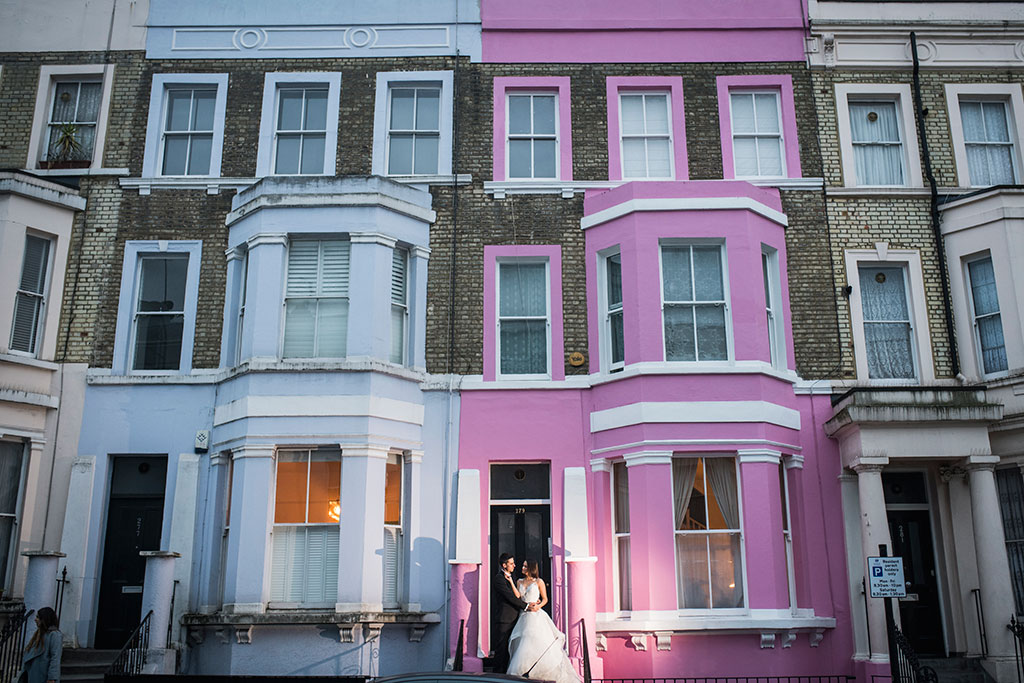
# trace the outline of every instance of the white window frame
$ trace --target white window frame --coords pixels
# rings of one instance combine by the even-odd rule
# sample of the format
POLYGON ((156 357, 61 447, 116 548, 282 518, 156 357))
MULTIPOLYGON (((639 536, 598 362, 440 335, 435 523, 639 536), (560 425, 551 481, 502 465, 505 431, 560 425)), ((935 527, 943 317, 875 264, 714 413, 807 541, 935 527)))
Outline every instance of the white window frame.
MULTIPOLYGON (((410 276, 411 253, 409 249, 396 245, 393 250, 392 259, 392 276, 390 280, 389 295, 392 317, 397 312, 401 312, 402 320, 401 357, 397 359, 391 354, 389 358, 390 362, 406 366, 408 359, 409 324, 410 318, 409 312, 410 276), (394 296, 393 285, 394 261, 397 256, 403 259, 404 277, 404 288, 402 301, 397 301, 394 296)), ((394 333, 394 328, 392 324, 392 336, 394 333)), ((392 346, 396 341, 392 339, 392 346)))
MULTIPOLYGON (((736 473, 737 499, 738 516, 740 523, 740 529, 693 531, 675 530, 673 521, 672 549, 675 567, 675 583, 677 611, 680 617, 705 616, 728 616, 749 614, 749 602, 750 598, 747 579, 748 567, 746 553, 746 539, 743 531, 744 515, 742 480, 742 469, 740 465, 740 457, 735 453, 723 454, 692 452, 673 454, 673 458, 702 459, 727 458, 733 460, 736 473), (679 608, 680 600, 678 593, 680 570, 676 548, 676 536, 684 535, 738 534, 740 558, 742 564, 743 606, 736 608, 679 608)), ((673 500, 675 495, 675 482, 672 478, 669 483, 673 500)), ((708 568, 710 578, 710 554, 708 568)))
POLYGON ((328 92, 327 101, 326 133, 324 150, 323 171, 317 175, 333 176, 336 172, 337 145, 338 141, 341 74, 337 72, 271 72, 265 74, 257 155, 256 176, 261 177, 277 175, 274 171, 276 152, 277 125, 279 94, 281 90, 291 87, 326 87, 328 92))
MULTIPOLYGON (((307 453, 307 474, 305 514, 308 519, 310 465, 312 453, 320 450, 316 445, 301 447, 281 447, 275 452, 273 475, 273 491, 269 502, 271 511, 269 519, 270 535, 270 546, 267 558, 266 579, 268 608, 290 609, 303 608, 321 609, 333 607, 337 604, 335 596, 335 601, 313 602, 296 602, 276 601, 272 599, 273 563, 274 530, 278 528, 303 529, 337 526, 339 535, 339 565, 337 569, 340 575, 341 570, 340 551, 340 531, 342 511, 337 522, 327 523, 318 522, 280 523, 275 520, 275 510, 277 499, 277 470, 281 453, 307 453)), ((339 479, 339 507, 343 510, 341 480, 344 476, 344 453, 338 448, 338 460, 341 471, 341 479, 339 479)))
POLYGON ((598 253, 598 301, 600 320, 600 363, 602 372, 616 372, 624 368, 624 359, 613 363, 612 356, 612 335, 611 316, 616 313, 623 316, 624 323, 624 301, 619 304, 618 308, 613 310, 609 305, 608 284, 608 270, 610 259, 615 256, 619 256, 621 265, 621 250, 619 244, 598 253))
MULTIPOLYGON (((495 260, 495 353, 496 375, 498 379, 508 380, 550 378, 552 369, 552 328, 551 271, 550 260, 546 257, 511 257, 501 256, 495 260), (545 267, 544 275, 546 308, 545 325, 546 332, 545 339, 546 367, 544 373, 516 374, 502 372, 501 363, 501 291, 500 282, 502 265, 517 264, 534 264, 543 263, 545 267)), ((510 319, 520 320, 528 318, 509 316, 510 319)), ((539 319, 537 316, 529 319, 539 319)))
MULTIPOLYGON (((781 173, 774 175, 763 174, 753 175, 745 175, 735 174, 735 179, 744 179, 755 178, 759 179, 772 178, 788 178, 787 155, 782 106, 782 94, 780 88, 758 88, 730 87, 727 92, 729 102, 731 143, 733 148, 734 169, 736 156, 735 142, 737 137, 758 139, 770 137, 774 137, 778 140, 781 163, 781 173), (735 95, 749 95, 756 98, 757 95, 770 95, 775 98, 778 128, 777 134, 756 132, 757 133, 737 133, 734 118, 734 109, 731 98, 735 95)), ((758 155, 758 167, 760 171, 760 159, 758 155)))
POLYGON ((44 340, 46 319, 48 315, 51 292, 51 287, 56 256, 57 240, 56 236, 26 229, 20 269, 15 282, 15 301, 11 311, 10 337, 7 342, 13 341, 14 323, 17 296, 22 293, 20 285, 24 267, 25 249, 29 237, 46 240, 49 244, 46 258, 43 288, 42 294, 24 292, 30 296, 37 296, 42 300, 36 326, 34 349, 30 352, 13 349, 9 342, 7 346, 7 352, 13 355, 35 358, 40 356, 44 340))
POLYGON ((125 243, 112 368, 112 374, 158 375, 179 374, 189 374, 192 369, 192 364, 202 247, 201 241, 161 241, 129 241, 125 243), (140 283, 141 261, 143 256, 163 256, 186 254, 188 259, 181 355, 178 370, 134 370, 135 310, 140 283))
POLYGON ((539 90, 506 88, 504 97, 505 115, 505 178, 510 182, 555 181, 561 179, 561 145, 560 104, 559 100, 561 93, 557 90, 539 90), (554 101, 554 135, 532 133, 528 134, 512 134, 510 130, 510 97, 527 96, 531 97, 531 129, 533 120, 532 98, 540 96, 552 97, 554 101), (555 167, 553 176, 538 177, 535 172, 537 167, 534 162, 533 149, 531 145, 531 176, 512 177, 510 173, 510 142, 514 139, 526 139, 532 141, 543 139, 553 139, 555 143, 555 167))
POLYGON ((890 250, 886 243, 878 243, 875 250, 846 250, 845 257, 847 283, 852 289, 849 300, 858 384, 883 385, 908 385, 927 384, 935 381, 930 332, 927 316, 923 274, 920 255, 917 250, 890 250), (859 269, 861 265, 881 265, 904 268, 905 282, 907 289, 911 326, 912 351, 914 357, 917 378, 875 379, 869 378, 863 313, 859 281, 859 269))
POLYGON ((289 235, 288 246, 285 257, 285 275, 282 289, 280 326, 278 347, 279 351, 279 358, 288 361, 292 360, 346 358, 348 351, 348 333, 351 321, 352 282, 351 259, 351 241, 348 235, 321 235, 301 233, 294 233, 289 235), (310 299, 318 301, 322 299, 343 299, 349 306, 349 315, 346 319, 345 339, 346 356, 324 356, 316 355, 317 349, 316 333, 314 331, 314 356, 285 356, 285 339, 287 323, 287 302, 289 298, 300 299, 310 299), (289 275, 288 260, 292 246, 296 242, 316 242, 320 245, 318 255, 318 269, 322 268, 323 247, 322 242, 349 242, 349 270, 345 293, 340 296, 322 296, 288 297, 288 281, 289 275))
POLYGON ((841 153, 841 160, 844 185, 848 187, 923 187, 923 183, 916 127, 912 104, 911 86, 907 84, 836 84, 835 88, 837 119, 841 153), (857 179, 849 109, 850 102, 865 101, 895 101, 897 111, 897 119, 901 135, 904 169, 904 184, 900 185, 870 186, 861 184, 857 179))
POLYGON ((234 365, 239 365, 242 361, 242 353, 246 307, 247 303, 248 287, 247 283, 250 255, 249 249, 243 251, 241 258, 241 273, 239 285, 237 320, 235 334, 234 365))
MULTIPOLYGON (((972 263, 989 260, 995 274, 995 262, 990 252, 985 251, 962 259, 963 276, 966 287, 966 297, 972 330, 971 334, 974 342, 975 360, 977 366, 978 374, 985 379, 991 379, 1008 376, 1009 372, 1009 347, 1006 342, 1006 329, 1003 323, 1003 307, 1001 301, 998 313, 989 315, 999 315, 1004 339, 1004 353, 1007 357, 1007 369, 986 374, 984 364, 983 351, 978 323, 978 316, 976 312, 973 294, 973 283, 969 268, 972 263)), ((995 281, 996 285, 997 299, 999 292, 999 281, 998 276, 995 281)))
MULTIPOLYGON (((629 465, 622 460, 609 463, 610 500, 612 544, 613 596, 613 603, 615 611, 627 615, 631 612, 632 604, 629 609, 623 609, 621 602, 621 593, 624 588, 621 583, 619 560, 619 541, 624 538, 630 542, 630 573, 632 577, 633 556, 631 538, 632 520, 630 520, 630 532, 619 532, 615 531, 616 507, 616 465, 621 465, 627 481, 627 499, 629 495, 629 465)), ((630 593, 630 600, 632 603, 632 583, 625 588, 630 593)))
POLYGON ((780 494, 784 508, 784 522, 783 536, 784 540, 790 609, 795 611, 798 607, 796 586, 795 559, 793 545, 793 535, 791 505, 792 501, 790 496, 788 471, 793 468, 793 458, 784 456, 780 460, 779 466, 780 480, 780 494))
MULTIPOLYGON (((668 363, 705 363, 712 364, 717 363, 732 362, 734 358, 733 326, 731 316, 731 300, 729 284, 728 257, 725 240, 716 239, 680 239, 671 238, 659 240, 658 246, 660 314, 663 360, 668 363), (718 246, 722 268, 723 290, 723 299, 721 304, 724 308, 726 347, 726 358, 721 360, 700 360, 699 343, 695 348, 695 360, 668 361, 667 356, 667 341, 664 328, 666 303, 664 296, 665 276, 663 258, 663 247, 705 247, 707 246, 718 246)), ((669 302, 669 305, 676 305, 676 302, 669 302)), ((707 303, 694 301, 693 304, 707 303)), ((685 305, 690 302, 681 302, 685 305)), ((691 277, 696 277, 692 272, 691 277)))
POLYGON ((373 174, 392 177, 427 178, 432 176, 414 174, 406 176, 387 173, 389 134, 390 93, 392 87, 440 87, 438 161, 437 176, 450 176, 452 171, 453 91, 453 71, 402 71, 400 72, 377 72, 374 117, 373 151, 371 165, 373 174))
POLYGON ((1013 148, 1013 158, 1016 183, 1020 183, 1024 172, 1024 151, 1021 146, 1024 141, 1024 95, 1020 84, 946 84, 945 89, 950 125, 950 130, 959 185, 963 187, 972 187, 966 148, 960 104, 963 99, 1001 101, 1006 105, 1008 127, 1013 148))
MULTIPOLYGON (((387 561, 386 544, 388 535, 394 536, 397 555, 394 582, 394 586, 389 586, 387 572, 382 572, 383 590, 382 594, 383 598, 382 604, 384 609, 398 609, 407 600, 404 589, 405 583, 405 573, 404 569, 406 553, 405 544, 406 537, 405 526, 408 513, 407 507, 406 487, 408 471, 403 452, 390 452, 387 457, 387 464, 397 464, 399 468, 399 474, 400 518, 397 524, 384 523, 384 543, 385 553, 383 557, 385 565, 387 561), (389 589, 393 591, 393 595, 389 596, 389 589)), ((386 492, 382 492, 383 498, 386 492)))
POLYGON ((654 88, 648 89, 632 89, 621 87, 618 90, 619 146, 621 169, 621 177, 624 182, 640 180, 674 180, 676 172, 675 165, 675 143, 673 132, 672 91, 654 88), (624 142, 627 138, 645 140, 656 139, 660 140, 667 139, 669 143, 669 174, 665 176, 652 176, 649 172, 649 153, 644 157, 648 160, 645 176, 627 176, 626 171, 625 147, 624 142), (644 120, 645 134, 627 134, 623 132, 622 111, 623 113, 622 99, 629 96, 638 96, 643 98, 644 104, 644 120), (667 123, 667 132, 663 134, 652 134, 646 132, 646 100, 647 96, 658 96, 663 97, 666 105, 667 123))
POLYGON ((146 178, 162 177, 191 178, 220 178, 223 148, 228 74, 204 74, 154 74, 150 98, 142 176, 146 178), (164 128, 166 116, 167 92, 172 89, 201 88, 216 88, 213 131, 209 171, 208 175, 165 176, 161 173, 164 143, 164 128))
POLYGON ((29 157, 25 168, 39 169, 47 151, 49 118, 52 110, 52 100, 56 82, 63 81, 97 80, 103 82, 90 168, 102 168, 115 66, 111 64, 90 64, 88 65, 63 65, 41 66, 29 143, 29 157))
POLYGON ((788 351, 786 343, 783 302, 781 292, 781 282, 779 255, 778 250, 768 245, 761 243, 762 275, 767 268, 768 296, 766 302, 766 318, 770 349, 770 363, 774 368, 785 369, 787 365, 788 351))

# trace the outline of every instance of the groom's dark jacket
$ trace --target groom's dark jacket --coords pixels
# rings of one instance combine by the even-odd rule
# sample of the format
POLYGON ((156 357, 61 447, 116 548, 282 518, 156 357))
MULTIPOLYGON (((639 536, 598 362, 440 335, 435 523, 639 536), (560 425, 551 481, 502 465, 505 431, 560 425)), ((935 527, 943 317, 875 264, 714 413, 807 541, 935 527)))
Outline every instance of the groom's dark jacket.
POLYGON ((494 577, 492 583, 492 602, 495 621, 501 624, 512 624, 517 620, 521 612, 526 609, 527 603, 521 599, 517 598, 503 572, 499 571, 494 577))

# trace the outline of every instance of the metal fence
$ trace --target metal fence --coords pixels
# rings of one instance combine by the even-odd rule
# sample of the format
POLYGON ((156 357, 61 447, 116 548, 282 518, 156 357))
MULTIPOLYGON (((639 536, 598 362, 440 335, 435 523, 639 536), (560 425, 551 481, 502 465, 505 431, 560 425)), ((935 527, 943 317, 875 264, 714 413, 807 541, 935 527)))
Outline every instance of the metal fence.
POLYGON ((1013 635, 1016 670, 1018 683, 1024 683, 1024 623, 1018 620, 1012 614, 1010 622, 1007 627, 1013 635))
POLYGON ((23 606, 20 612, 12 614, 0 633, 0 683, 10 683, 17 674, 21 666, 26 634, 27 625, 35 611, 30 610, 26 613, 23 606))
POLYGON ((146 660, 150 637, 150 627, 153 611, 150 610, 133 632, 106 673, 110 676, 134 676, 142 673, 146 660))

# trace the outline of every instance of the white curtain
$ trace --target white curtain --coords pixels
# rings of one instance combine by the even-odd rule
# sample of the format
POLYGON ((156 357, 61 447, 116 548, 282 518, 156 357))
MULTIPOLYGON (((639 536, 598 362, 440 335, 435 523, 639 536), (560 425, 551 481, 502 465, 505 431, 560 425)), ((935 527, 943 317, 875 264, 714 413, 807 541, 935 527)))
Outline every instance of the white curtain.
POLYGON ((504 374, 540 374, 547 371, 547 312, 546 263, 501 263, 500 270, 499 313, 501 318, 500 325, 500 371, 504 374))
MULTIPOLYGON (((708 535, 712 606, 716 608, 733 608, 742 606, 743 599, 742 586, 742 561, 739 534, 712 534, 708 535)), ((707 486, 716 501, 727 528, 739 529, 741 524, 739 512, 737 479, 735 461, 731 458, 707 458, 705 462, 707 486)), ((708 495, 709 507, 712 496, 708 495)))
POLYGON ((731 458, 709 458, 704 460, 708 487, 716 500, 728 529, 739 529, 740 525, 735 461, 731 458))
POLYGON ((984 369, 986 373, 1005 371, 1008 367, 1007 363, 1002 325, 993 266, 990 257, 969 263, 970 281, 984 369))
POLYGON ((849 109, 857 181, 859 185, 904 185, 903 152, 896 102, 850 102, 849 109))
POLYGON ((902 267, 867 267, 860 269, 859 276, 869 376, 873 378, 911 378, 915 376, 912 350, 911 329, 902 267))
POLYGON ((672 467, 674 502, 674 518, 676 530, 682 530, 687 511, 689 506, 698 467, 700 460, 692 458, 675 458, 672 462, 672 467))
POLYGON ((1006 107, 1003 102, 962 101, 960 104, 971 185, 984 186, 1003 184, 1014 184, 1016 180, 1013 159, 1013 146, 1008 128, 1006 107))

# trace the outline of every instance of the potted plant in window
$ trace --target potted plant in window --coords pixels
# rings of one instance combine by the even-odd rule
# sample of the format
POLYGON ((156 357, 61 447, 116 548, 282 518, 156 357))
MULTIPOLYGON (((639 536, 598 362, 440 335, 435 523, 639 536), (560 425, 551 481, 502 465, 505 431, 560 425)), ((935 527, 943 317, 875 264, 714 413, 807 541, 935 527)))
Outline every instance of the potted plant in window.
POLYGON ((92 161, 86 157, 86 152, 79 138, 79 127, 72 123, 63 123, 56 128, 52 137, 46 160, 39 163, 42 168, 57 169, 87 168, 92 161))

